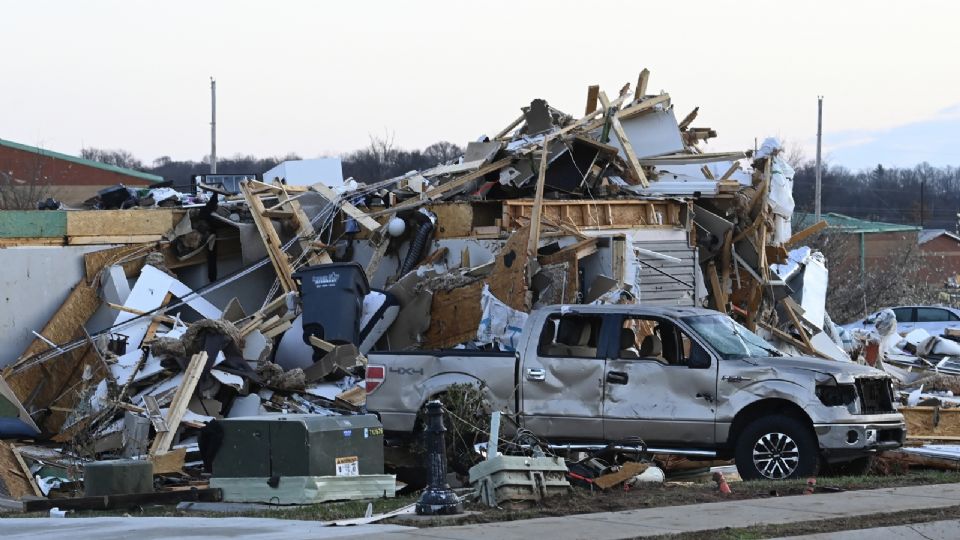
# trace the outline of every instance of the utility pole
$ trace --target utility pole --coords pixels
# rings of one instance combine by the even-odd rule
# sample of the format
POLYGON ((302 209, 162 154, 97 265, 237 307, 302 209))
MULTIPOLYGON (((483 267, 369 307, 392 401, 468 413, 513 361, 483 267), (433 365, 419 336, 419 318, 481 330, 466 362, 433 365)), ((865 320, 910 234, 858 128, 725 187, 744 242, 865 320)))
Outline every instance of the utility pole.
POLYGON ((925 183, 925 179, 922 179, 920 189, 920 226, 922 230, 924 226, 924 199, 925 183))
POLYGON ((210 174, 217 174, 216 134, 216 83, 214 78, 210 76, 211 86, 211 141, 210 164, 210 174))
POLYGON ((821 168, 821 154, 822 132, 822 106, 823 96, 818 96, 818 116, 817 137, 816 160, 815 183, 815 223, 819 223, 821 219, 821 181, 822 177, 821 168))

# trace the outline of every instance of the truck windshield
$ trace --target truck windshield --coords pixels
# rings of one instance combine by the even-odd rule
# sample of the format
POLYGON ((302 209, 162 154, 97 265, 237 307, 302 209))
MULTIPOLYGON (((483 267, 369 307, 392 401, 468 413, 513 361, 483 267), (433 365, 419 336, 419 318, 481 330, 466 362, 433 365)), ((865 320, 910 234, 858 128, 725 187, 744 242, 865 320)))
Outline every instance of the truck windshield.
POLYGON ((701 337, 712 346, 723 359, 729 360, 753 357, 780 356, 782 355, 774 346, 728 317, 718 314, 686 317, 682 319, 701 337))

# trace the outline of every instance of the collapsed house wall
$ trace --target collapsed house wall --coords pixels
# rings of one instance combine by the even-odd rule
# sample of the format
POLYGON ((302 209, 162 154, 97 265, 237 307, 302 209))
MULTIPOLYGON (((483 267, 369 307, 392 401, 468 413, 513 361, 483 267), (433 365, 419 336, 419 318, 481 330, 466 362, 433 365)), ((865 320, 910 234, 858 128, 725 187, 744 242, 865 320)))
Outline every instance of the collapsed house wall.
POLYGON ((72 289, 84 276, 83 255, 112 247, 108 246, 71 246, 55 247, 39 246, 35 247, 14 247, 3 249, 1 258, 3 270, 0 274, 0 327, 0 367, 6 366, 16 359, 35 338, 31 331, 39 332, 64 301, 72 289))

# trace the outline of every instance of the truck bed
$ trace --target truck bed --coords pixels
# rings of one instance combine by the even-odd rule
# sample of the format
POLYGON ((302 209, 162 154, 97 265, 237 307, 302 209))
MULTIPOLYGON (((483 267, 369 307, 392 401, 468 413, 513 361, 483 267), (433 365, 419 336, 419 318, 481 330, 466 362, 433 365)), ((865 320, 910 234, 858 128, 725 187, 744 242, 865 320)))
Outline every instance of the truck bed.
POLYGON ((409 432, 413 430, 417 413, 426 401, 446 391, 451 385, 466 383, 481 386, 492 407, 501 410, 516 411, 517 366, 519 361, 516 353, 504 352, 487 352, 460 350, 441 350, 436 351, 388 352, 372 353, 368 355, 367 380, 367 409, 379 415, 386 431, 409 432))

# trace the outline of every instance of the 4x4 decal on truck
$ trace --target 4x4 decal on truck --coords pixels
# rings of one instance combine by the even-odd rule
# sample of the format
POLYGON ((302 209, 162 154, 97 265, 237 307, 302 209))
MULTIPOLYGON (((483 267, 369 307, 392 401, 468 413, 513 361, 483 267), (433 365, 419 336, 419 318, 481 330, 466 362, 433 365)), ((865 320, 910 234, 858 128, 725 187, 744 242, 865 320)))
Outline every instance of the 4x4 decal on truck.
POLYGON ((390 367, 388 371, 399 375, 419 375, 423 376, 424 372, 423 368, 394 367, 390 367))

